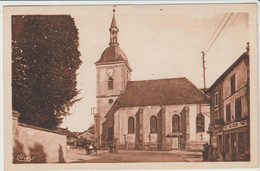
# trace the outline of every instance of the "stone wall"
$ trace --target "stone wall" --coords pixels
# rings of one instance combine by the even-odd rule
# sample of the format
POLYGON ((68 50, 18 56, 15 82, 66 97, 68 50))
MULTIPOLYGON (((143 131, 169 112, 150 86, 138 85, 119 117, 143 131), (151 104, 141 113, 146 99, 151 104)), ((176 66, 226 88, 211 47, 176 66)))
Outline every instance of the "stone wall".
POLYGON ((58 133, 54 131, 33 126, 24 124, 18 123, 18 119, 19 115, 17 112, 13 112, 13 163, 62 163, 66 162, 67 153, 66 146, 66 135, 64 134, 58 133))

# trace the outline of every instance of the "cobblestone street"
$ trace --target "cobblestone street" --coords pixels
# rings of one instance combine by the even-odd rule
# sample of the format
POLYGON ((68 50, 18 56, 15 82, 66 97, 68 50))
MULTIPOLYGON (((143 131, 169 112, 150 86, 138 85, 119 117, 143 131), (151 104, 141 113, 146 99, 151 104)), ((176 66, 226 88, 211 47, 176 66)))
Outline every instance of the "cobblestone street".
POLYGON ((82 148, 79 148, 75 149, 68 149, 67 158, 68 158, 67 162, 70 163, 111 163, 132 162, 201 162, 202 160, 202 153, 200 152, 194 152, 177 150, 169 151, 131 151, 121 150, 120 149, 119 154, 110 154, 109 155, 108 150, 99 150, 97 156, 96 154, 86 155, 86 151, 82 148))

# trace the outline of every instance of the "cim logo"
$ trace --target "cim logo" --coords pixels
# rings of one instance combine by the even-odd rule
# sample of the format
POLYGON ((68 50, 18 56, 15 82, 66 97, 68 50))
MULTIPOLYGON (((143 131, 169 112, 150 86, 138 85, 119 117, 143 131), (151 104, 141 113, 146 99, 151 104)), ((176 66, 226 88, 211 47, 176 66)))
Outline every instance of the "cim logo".
POLYGON ((19 154, 16 158, 18 161, 23 162, 30 162, 36 157, 32 156, 26 156, 23 154, 19 154))

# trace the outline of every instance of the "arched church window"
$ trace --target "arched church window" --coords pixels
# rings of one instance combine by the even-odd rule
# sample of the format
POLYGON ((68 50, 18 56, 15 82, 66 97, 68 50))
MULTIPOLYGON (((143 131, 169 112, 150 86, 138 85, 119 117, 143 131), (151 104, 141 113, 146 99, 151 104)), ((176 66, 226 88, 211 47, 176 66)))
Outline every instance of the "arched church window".
POLYGON ((175 114, 172 118, 172 132, 175 132, 180 131, 179 117, 179 116, 175 114))
POLYGON ((150 133, 157 133, 157 117, 156 116, 152 116, 150 120, 150 133))
POLYGON ((113 88, 113 78, 111 77, 109 77, 108 82, 108 90, 112 90, 113 88))
POLYGON ((133 134, 135 132, 134 129, 134 118, 133 117, 129 117, 128 122, 128 134, 133 134))
POLYGON ((196 132, 204 132, 205 130, 205 119, 203 114, 198 114, 196 118, 196 132))

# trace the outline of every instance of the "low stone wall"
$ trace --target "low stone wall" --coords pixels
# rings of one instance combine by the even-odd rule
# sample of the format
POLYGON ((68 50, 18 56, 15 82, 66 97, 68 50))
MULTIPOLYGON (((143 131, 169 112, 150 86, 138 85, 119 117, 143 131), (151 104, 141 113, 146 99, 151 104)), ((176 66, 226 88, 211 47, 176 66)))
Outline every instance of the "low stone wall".
POLYGON ((13 115, 13 163, 62 163, 66 162, 67 153, 66 146, 66 135, 54 131, 33 126, 24 124, 18 123, 18 119, 19 115, 17 113, 13 115))
POLYGON ((198 142, 194 141, 190 141, 186 143, 186 150, 197 151, 202 151, 203 147, 203 144, 207 143, 205 142, 198 142))

